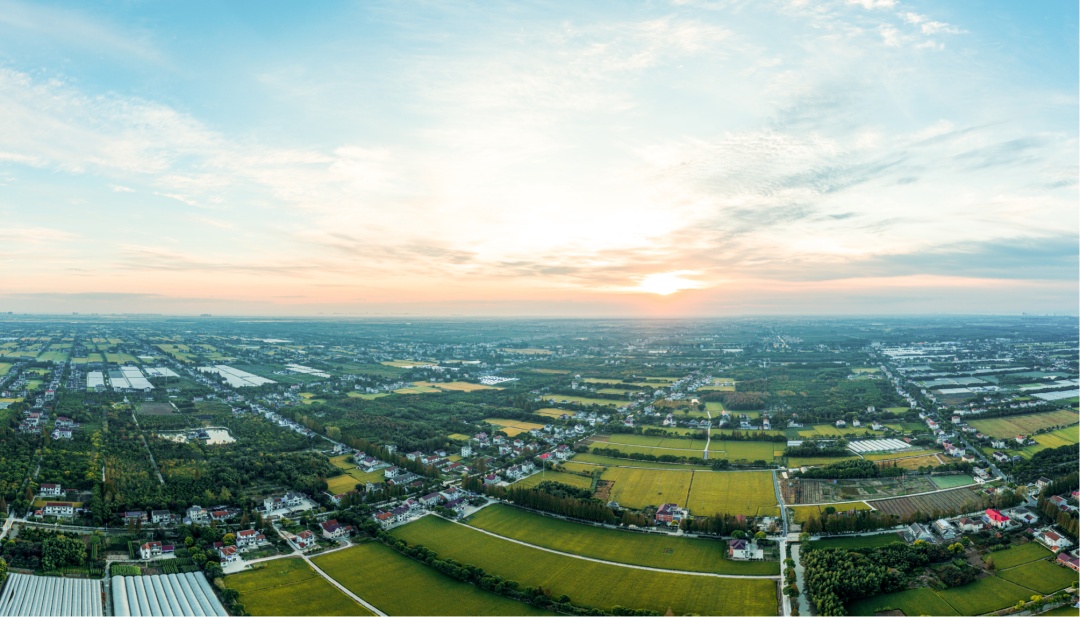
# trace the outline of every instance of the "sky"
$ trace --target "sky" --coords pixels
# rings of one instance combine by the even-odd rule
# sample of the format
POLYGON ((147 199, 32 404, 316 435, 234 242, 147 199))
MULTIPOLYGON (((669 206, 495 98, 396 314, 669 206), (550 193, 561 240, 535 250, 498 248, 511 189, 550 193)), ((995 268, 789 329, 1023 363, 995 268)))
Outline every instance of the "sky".
POLYGON ((271 315, 707 316, 784 314, 1078 313, 1078 285, 1078 21, 1076 1, 930 3, 899 0, 560 2, 65 2, 0 0, 0 311, 271 315))

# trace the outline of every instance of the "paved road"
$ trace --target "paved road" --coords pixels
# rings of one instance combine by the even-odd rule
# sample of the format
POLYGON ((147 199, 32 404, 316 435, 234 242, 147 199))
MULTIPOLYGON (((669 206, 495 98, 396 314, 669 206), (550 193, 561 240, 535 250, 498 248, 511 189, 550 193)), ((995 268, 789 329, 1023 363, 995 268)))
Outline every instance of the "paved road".
POLYGON ((586 561, 605 564, 620 567, 665 573, 721 578, 748 579, 762 579, 779 580, 779 575, 739 575, 657 568, 623 563, 593 558, 543 547, 500 535, 456 521, 450 521, 454 523, 484 534, 510 542, 538 550, 586 561))

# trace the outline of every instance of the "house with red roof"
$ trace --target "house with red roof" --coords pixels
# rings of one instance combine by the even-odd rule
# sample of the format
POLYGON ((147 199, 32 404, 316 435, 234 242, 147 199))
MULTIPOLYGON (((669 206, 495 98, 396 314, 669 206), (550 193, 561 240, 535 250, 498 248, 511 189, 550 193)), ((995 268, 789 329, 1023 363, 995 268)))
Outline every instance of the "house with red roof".
POLYGON ((996 528, 1000 529, 1008 527, 1011 519, 996 509, 990 508, 985 511, 985 516, 984 518, 988 524, 996 528))

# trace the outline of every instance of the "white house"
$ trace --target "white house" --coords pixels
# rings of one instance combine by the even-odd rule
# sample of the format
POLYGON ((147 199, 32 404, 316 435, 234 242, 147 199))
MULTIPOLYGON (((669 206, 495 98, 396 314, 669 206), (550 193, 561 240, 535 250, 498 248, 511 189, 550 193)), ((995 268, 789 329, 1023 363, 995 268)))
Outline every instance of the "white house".
POLYGON ((39 494, 43 497, 60 497, 63 493, 62 485, 56 484, 41 484, 39 488, 39 494))

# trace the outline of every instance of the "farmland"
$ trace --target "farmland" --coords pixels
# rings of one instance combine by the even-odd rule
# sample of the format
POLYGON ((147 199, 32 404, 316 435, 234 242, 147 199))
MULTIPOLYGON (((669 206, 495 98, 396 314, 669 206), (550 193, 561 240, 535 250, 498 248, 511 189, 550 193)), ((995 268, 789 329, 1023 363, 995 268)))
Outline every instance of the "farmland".
POLYGON ((349 461, 349 455, 341 455, 330 459, 331 464, 343 470, 344 474, 325 479, 328 484, 328 491, 333 494, 338 494, 354 490, 356 483, 377 482, 383 481, 383 471, 364 472, 358 469, 355 464, 349 461))
POLYGON ((657 534, 646 534, 603 528, 556 519, 501 505, 495 505, 482 509, 469 520, 468 524, 503 536, 552 549, 610 561, 668 569, 735 574, 772 575, 779 574, 779 562, 754 562, 732 561, 726 559, 726 543, 717 540, 684 538, 657 534))
POLYGON ((850 608, 850 615, 871 615, 890 610, 900 610, 907 615, 960 615, 954 608, 931 589, 925 587, 865 598, 855 601, 850 608))
POLYGON ((1049 557, 1052 553, 1035 542, 1030 542, 1019 546, 1014 546, 1006 550, 990 552, 984 559, 992 559, 996 570, 1004 570, 1049 557))
POLYGON ((1027 435, 1035 431, 1061 425, 1076 424, 1080 418, 1075 410, 1062 409, 1057 411, 1024 415, 970 421, 969 424, 985 434, 998 438, 1013 438, 1020 434, 1027 435))
POLYGON ((931 480, 937 487, 945 489, 950 488, 955 488, 974 484, 974 478, 969 475, 946 475, 942 476, 931 476, 931 480))
POLYGON ((894 542, 902 542, 901 537, 896 533, 885 533, 862 536, 851 536, 845 537, 825 538, 811 542, 814 548, 836 548, 855 549, 860 548, 885 546, 894 542))
POLYGON ((962 512, 974 505, 977 497, 971 490, 962 488, 930 494, 877 500, 872 501, 874 508, 888 514, 894 514, 903 517, 915 514, 916 512, 931 513, 935 511, 957 511, 962 512))
POLYGON ((489 386, 461 381, 454 381, 452 382, 414 382, 414 385, 421 387, 425 386, 432 387, 445 391, 451 391, 470 392, 482 390, 500 389, 489 386))
POLYGON ((686 507, 695 515, 730 514, 761 515, 774 515, 779 513, 773 487, 772 473, 768 472, 722 472, 694 471, 686 507))
POLYGON ((690 470, 681 471, 635 468, 613 468, 605 469, 601 477, 602 480, 614 482, 610 493, 611 499, 628 508, 639 509, 652 505, 659 506, 665 503, 675 503, 683 506, 686 502, 694 472, 690 470))
POLYGON ((422 544, 440 555, 483 568, 487 572, 515 581, 524 586, 541 586, 555 595, 568 595, 574 603, 608 609, 617 605, 647 609, 658 612, 710 614, 776 615, 776 582, 766 579, 739 580, 650 571, 586 561, 546 552, 490 536, 464 526, 433 517, 426 517, 394 530, 393 534, 411 544, 422 544))
POLYGON ((563 415, 574 416, 577 412, 570 410, 565 410, 554 408, 543 408, 533 412, 534 414, 547 417, 558 418, 563 415))
POLYGON ((1046 560, 1042 559, 1008 569, 997 571, 997 575, 1006 580, 1045 595, 1069 587, 1076 587, 1078 583, 1078 574, 1073 571, 1046 560))
POLYGON ((802 506, 789 506, 789 509, 794 511, 794 518, 795 522, 800 523, 804 522, 810 517, 814 517, 819 516, 824 507, 832 507, 838 512, 842 512, 852 510, 867 510, 871 509, 869 505, 861 501, 859 502, 848 502, 831 504, 831 506, 820 506, 816 505, 802 506))
POLYGON ((450 578, 379 543, 369 543, 313 558, 318 567, 351 591, 389 615, 540 615, 549 614, 530 605, 512 600, 480 589, 468 583, 450 578), (402 590, 413 590, 417 593, 403 593, 402 590), (357 567, 368 563, 373 567, 357 567))
POLYGON ((592 487, 592 478, 575 474, 552 471, 548 471, 543 473, 535 473, 515 483, 514 486, 529 488, 535 486, 544 481, 552 481, 570 485, 576 487, 588 489, 592 487))
POLYGON ((240 602, 244 604, 245 610, 252 615, 373 615, 370 611, 347 596, 321 577, 302 560, 297 558, 268 561, 258 569, 227 576, 225 580, 225 586, 240 592, 240 602))
POLYGON ((582 453, 574 456, 571 462, 576 463, 585 463, 613 467, 641 468, 660 469, 668 469, 686 471, 692 471, 695 466, 685 464, 638 461, 608 457, 586 453, 582 453))
POLYGON ((524 421, 496 418, 486 418, 483 422, 493 425, 499 430, 505 432, 508 436, 513 437, 524 432, 534 429, 542 429, 544 425, 524 421))

